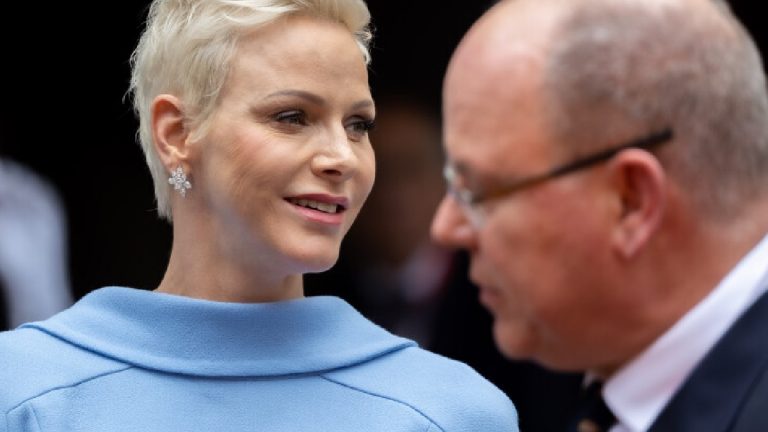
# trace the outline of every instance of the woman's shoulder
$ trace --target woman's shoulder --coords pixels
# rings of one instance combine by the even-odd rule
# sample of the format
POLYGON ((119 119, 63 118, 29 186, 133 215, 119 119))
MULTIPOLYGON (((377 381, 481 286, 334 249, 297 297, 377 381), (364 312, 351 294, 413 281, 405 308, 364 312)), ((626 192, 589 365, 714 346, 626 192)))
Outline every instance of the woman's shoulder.
POLYGON ((466 364, 431 352, 418 347, 412 346, 351 367, 333 371, 324 375, 329 380, 374 397, 384 398, 403 404, 418 412, 444 431, 484 431, 488 432, 503 431, 508 432, 517 430, 517 413, 511 400, 497 387, 466 364))
POLYGON ((2 386, 0 393, 0 410, 3 414, 51 391, 74 386, 89 379, 126 368, 125 364, 97 355, 84 348, 71 345, 35 327, 25 326, 17 329, 0 333, 0 382, 2 386))

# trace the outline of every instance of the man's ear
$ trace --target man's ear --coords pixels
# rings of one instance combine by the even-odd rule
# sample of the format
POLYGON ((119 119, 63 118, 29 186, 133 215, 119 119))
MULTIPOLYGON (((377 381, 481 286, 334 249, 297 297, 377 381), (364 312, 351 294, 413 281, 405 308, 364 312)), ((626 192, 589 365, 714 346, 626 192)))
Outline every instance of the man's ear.
POLYGON ((188 170, 186 162, 189 155, 189 145, 188 141, 189 133, 186 127, 183 107, 180 100, 175 96, 167 94, 161 94, 156 97, 152 104, 152 131, 154 144, 159 157, 169 172, 180 166, 188 170))
POLYGON ((618 154, 610 161, 608 166, 619 201, 620 211, 612 232, 612 243, 615 251, 625 259, 633 258, 647 243, 661 223, 665 212, 667 196, 667 179, 663 168, 656 157, 647 151, 636 149, 628 149, 618 154))

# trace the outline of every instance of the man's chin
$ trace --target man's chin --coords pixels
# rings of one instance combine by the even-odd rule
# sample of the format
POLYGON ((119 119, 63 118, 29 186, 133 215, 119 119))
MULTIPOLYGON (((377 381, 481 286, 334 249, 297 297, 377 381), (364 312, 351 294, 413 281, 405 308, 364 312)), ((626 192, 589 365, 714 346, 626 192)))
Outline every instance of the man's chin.
POLYGON ((494 317, 494 323, 493 328, 494 340, 498 350, 507 358, 511 360, 524 360, 533 358, 535 345, 534 338, 530 332, 522 330, 525 325, 506 323, 498 317, 494 317))

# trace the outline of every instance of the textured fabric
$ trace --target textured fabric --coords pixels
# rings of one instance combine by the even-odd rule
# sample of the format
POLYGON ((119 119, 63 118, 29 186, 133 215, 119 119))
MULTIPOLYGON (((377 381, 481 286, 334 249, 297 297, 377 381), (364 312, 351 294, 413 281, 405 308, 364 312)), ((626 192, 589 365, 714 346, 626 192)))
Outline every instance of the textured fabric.
POLYGON ((1 432, 52 431, 191 431, 195 430, 258 431, 517 431, 517 421, 513 405, 503 393, 466 365, 422 350, 414 342, 393 335, 371 323, 340 298, 317 297, 267 304, 218 303, 113 286, 95 291, 69 309, 46 321, 27 324, 16 330, 0 334, 0 407, 6 419, 0 422, 1 432))

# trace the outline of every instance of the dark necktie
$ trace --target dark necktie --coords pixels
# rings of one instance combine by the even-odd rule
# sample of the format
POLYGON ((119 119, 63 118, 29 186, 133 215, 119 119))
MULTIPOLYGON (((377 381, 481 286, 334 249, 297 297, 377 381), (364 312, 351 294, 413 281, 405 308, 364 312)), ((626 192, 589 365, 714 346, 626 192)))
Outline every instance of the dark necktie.
POLYGON ((577 409, 573 422, 569 428, 569 432, 607 432, 616 422, 616 418, 604 402, 602 395, 602 387, 603 383, 599 381, 593 381, 584 390, 577 409))

